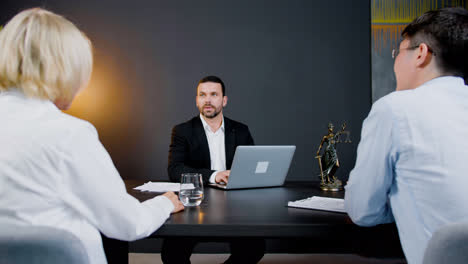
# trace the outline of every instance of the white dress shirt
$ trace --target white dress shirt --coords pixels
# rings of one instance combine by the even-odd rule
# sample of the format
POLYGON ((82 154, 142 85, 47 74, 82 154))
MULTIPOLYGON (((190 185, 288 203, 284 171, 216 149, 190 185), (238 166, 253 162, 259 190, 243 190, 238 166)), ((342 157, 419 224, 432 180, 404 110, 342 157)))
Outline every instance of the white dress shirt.
POLYGON ((409 264, 421 264, 428 240, 437 229, 449 223, 468 220, 468 161, 468 88, 462 78, 450 77, 441 77, 432 80, 413 90, 400 91, 394 92, 375 102, 363 125, 361 139, 358 147, 356 164, 350 175, 345 194, 345 207, 352 220, 359 225, 368 226, 395 221, 397 225, 401 242, 406 257, 409 264))
POLYGON ((213 132, 208 124, 200 113, 200 118, 202 122, 204 128, 208 143, 210 155, 211 165, 211 169, 216 171, 211 175, 209 180, 211 183, 215 183, 215 177, 218 172, 226 170, 226 159, 225 148, 224 117, 222 123, 219 129, 215 132, 213 132))
POLYGON ((83 243, 87 251, 91 263, 107 263, 104 253, 99 231, 109 237, 121 240, 135 240, 150 235, 164 223, 173 209, 173 205, 167 197, 160 196, 141 203, 126 192, 125 186, 110 157, 100 142, 95 128, 89 123, 63 113, 50 101, 27 98, 19 91, 0 92, 0 229, 3 223, 22 225, 50 226, 67 230, 77 236, 83 243))

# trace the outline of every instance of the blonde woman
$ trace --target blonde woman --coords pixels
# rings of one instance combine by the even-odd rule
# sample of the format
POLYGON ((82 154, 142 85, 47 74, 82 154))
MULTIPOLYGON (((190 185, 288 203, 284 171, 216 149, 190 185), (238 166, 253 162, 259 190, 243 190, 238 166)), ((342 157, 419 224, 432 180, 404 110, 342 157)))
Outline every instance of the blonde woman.
POLYGON ((125 186, 110 157, 100 142, 95 128, 89 123, 63 113, 59 110, 68 109, 77 93, 86 86, 90 78, 93 63, 91 43, 71 22, 60 16, 40 8, 34 8, 18 13, 0 32, 0 225, 5 224, 48 226, 65 229, 73 233, 84 243, 91 263, 106 263, 100 232, 109 237, 124 240, 135 240, 149 235, 161 226, 171 213, 183 210, 183 206, 173 193, 167 193, 141 203, 126 193, 125 186))

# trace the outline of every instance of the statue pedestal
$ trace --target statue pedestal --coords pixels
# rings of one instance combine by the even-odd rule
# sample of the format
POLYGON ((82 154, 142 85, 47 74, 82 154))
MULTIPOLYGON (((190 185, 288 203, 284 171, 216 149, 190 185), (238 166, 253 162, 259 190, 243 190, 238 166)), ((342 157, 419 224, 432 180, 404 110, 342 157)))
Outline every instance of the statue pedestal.
POLYGON ((342 182, 338 179, 333 182, 327 183, 322 182, 320 185, 320 188, 325 191, 330 191, 334 192, 343 190, 342 182))

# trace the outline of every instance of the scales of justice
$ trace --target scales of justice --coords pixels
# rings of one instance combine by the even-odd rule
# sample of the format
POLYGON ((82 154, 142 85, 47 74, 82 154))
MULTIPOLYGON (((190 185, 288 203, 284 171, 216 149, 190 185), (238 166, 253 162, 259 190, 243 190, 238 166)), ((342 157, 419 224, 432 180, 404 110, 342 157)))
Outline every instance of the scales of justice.
POLYGON ((336 148, 338 143, 351 143, 350 136, 350 132, 345 130, 346 126, 346 123, 343 123, 341 130, 335 133, 334 132, 334 127, 332 123, 328 123, 328 135, 323 136, 315 158, 317 158, 319 163, 321 183, 320 186, 322 190, 327 191, 338 191, 343 189, 342 182, 338 179, 335 176, 336 171, 340 166, 336 148), (347 135, 344 141, 341 140, 343 135, 347 135), (321 155, 320 153, 325 143, 326 147, 323 148, 323 152, 321 155))

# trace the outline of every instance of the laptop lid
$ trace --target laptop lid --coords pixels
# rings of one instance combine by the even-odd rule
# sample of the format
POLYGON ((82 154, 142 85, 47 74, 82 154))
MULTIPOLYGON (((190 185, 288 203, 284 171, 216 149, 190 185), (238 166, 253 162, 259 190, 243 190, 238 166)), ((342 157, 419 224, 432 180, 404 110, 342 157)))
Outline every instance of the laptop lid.
POLYGON ((228 182, 226 186, 217 186, 226 189, 240 189, 247 188, 268 187, 279 186, 283 185, 289 169, 296 147, 292 145, 286 146, 238 146, 235 153, 228 182))

